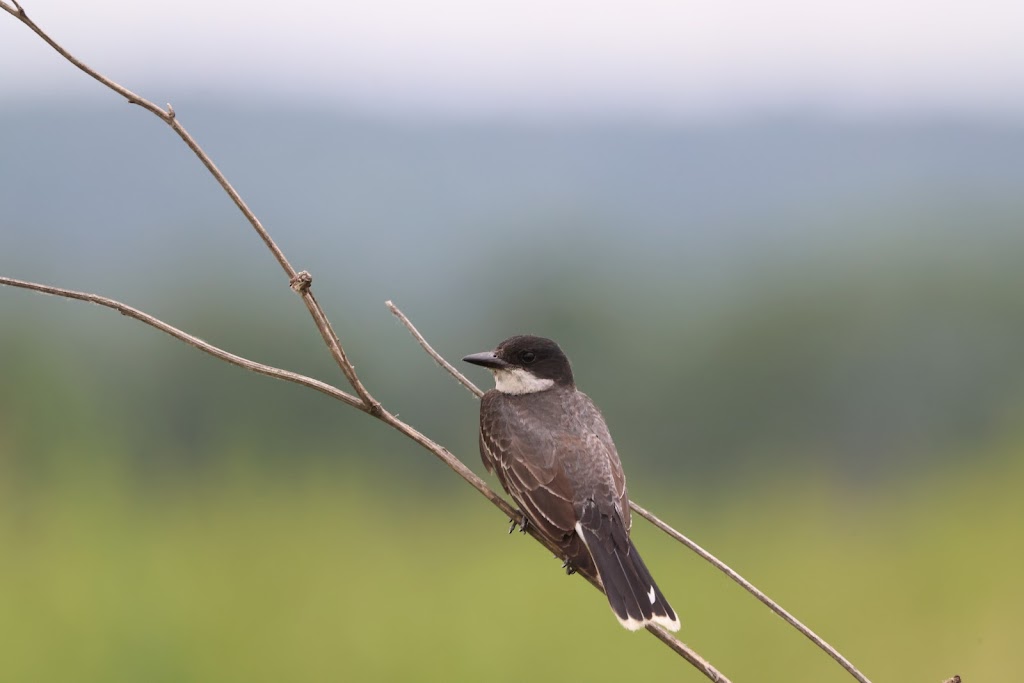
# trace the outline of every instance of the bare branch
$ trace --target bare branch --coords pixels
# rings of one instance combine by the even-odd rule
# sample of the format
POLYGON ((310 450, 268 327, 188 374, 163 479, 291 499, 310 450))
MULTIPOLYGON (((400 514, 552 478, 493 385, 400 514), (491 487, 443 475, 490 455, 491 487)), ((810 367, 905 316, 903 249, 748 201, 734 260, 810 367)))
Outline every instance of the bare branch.
POLYGON ((267 376, 305 386, 337 399, 353 407, 361 408, 362 404, 358 398, 322 381, 289 371, 266 365, 232 354, 168 324, 146 313, 118 301, 102 296, 9 278, 0 276, 0 284, 34 291, 50 295, 88 302, 115 310, 124 315, 137 320, 168 334, 216 358, 245 369, 267 376))
POLYGON ((711 680, 717 683, 732 683, 729 679, 708 662, 665 629, 655 624, 646 624, 645 629, 651 633, 711 680))
POLYGON ((384 303, 388 308, 399 320, 427 353, 444 369, 479 399, 485 393, 474 384, 439 354, 433 348, 400 309, 389 300, 384 303))
POLYGON ((868 679, 834 648, 787 611, 726 564, 696 543, 633 501, 631 501, 631 508, 664 532, 700 556, 741 586, 788 623, 795 628, 828 654, 857 680, 861 683, 871 683, 868 679))
POLYGON ((172 106, 168 104, 166 110, 99 73, 71 54, 37 25, 17 2, 10 4, 0 1, 0 8, 6 11, 27 26, 63 57, 88 75, 124 98, 131 104, 136 104, 153 114, 170 126, 199 159, 238 208, 265 244, 286 274, 293 289, 300 294, 333 358, 362 402, 358 409, 374 414, 380 410, 380 405, 369 393, 359 379, 326 315, 316 300, 310 288, 311 278, 307 272, 297 273, 254 213, 212 160, 180 122, 172 106))
MULTIPOLYGON (((632 500, 629 505, 638 514, 677 541, 696 553, 745 589, 828 654, 861 683, 871 682, 862 674, 845 658, 839 652, 734 570, 702 547, 632 500)), ((387 301, 386 305, 392 313, 398 317, 420 345, 438 363, 478 397, 482 395, 481 391, 446 361, 433 349, 408 318, 391 301, 387 301)))
MULTIPOLYGON (((360 408, 377 417, 382 409, 380 403, 372 397, 357 376, 354 366, 349 360, 336 334, 327 317, 314 296, 311 287, 312 277, 306 270, 296 274, 290 279, 289 284, 292 289, 299 292, 321 335, 336 362, 350 384, 359 396, 363 404, 360 408)), ((266 240, 273 244, 268 234, 266 240)))
POLYGON ((47 34, 30 18, 22 7, 16 0, 12 0, 10 4, 6 2, 0 2, 0 8, 6 11, 24 24, 68 61, 91 77, 119 94, 132 104, 136 104, 165 120, 169 122, 173 117, 173 111, 164 111, 160 107, 100 74, 67 51, 47 34))

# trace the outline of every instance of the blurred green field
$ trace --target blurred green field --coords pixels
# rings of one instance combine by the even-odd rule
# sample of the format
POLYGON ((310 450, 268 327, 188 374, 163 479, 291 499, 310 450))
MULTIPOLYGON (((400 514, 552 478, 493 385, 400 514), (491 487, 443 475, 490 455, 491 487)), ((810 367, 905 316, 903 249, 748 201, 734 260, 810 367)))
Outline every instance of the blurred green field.
MULTIPOLYGON (((564 577, 557 563, 527 537, 505 535, 505 519, 466 486, 446 487, 444 497, 399 485, 383 469, 354 468, 352 460, 305 459, 288 466, 258 464, 241 448, 194 478, 142 487, 115 456, 30 477, 0 471, 0 681, 299 681, 610 680, 643 672, 646 679, 704 680, 647 634, 631 634, 618 627, 601 596, 582 580, 564 577)), ((1019 586, 1024 547, 1019 531, 1024 507, 1018 484, 1024 472, 1024 444, 1012 441, 924 478, 858 491, 825 474, 748 474, 726 502, 710 496, 675 497, 670 483, 633 482, 634 496, 726 560, 829 640, 875 681, 939 681, 957 672, 968 682, 1011 680, 1024 664, 1019 641, 1024 596, 1019 586)), ((682 638, 735 680, 845 681, 847 674, 738 587, 639 519, 633 532, 657 578, 683 618, 682 638)))

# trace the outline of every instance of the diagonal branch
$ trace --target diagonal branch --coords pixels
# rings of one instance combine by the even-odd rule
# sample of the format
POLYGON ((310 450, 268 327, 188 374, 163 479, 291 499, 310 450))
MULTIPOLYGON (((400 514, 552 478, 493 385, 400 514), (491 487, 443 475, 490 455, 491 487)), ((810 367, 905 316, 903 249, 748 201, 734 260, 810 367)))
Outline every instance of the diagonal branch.
POLYGON ((650 512, 633 501, 630 501, 631 508, 658 528, 697 554, 746 590, 829 655, 860 683, 871 683, 868 679, 846 658, 828 643, 777 603, 722 561, 650 512))
POLYGON ((389 300, 384 303, 392 314, 396 316, 425 351, 432 358, 461 384, 478 398, 482 397, 484 392, 475 385, 437 352, 432 347, 412 323, 393 302, 389 300))
POLYGON ((60 297, 88 302, 115 310, 124 315, 139 321, 178 339, 195 348, 223 361, 263 375, 305 386, 339 400, 353 407, 360 408, 362 404, 358 398, 331 385, 307 376, 259 363, 228 352, 168 324, 146 313, 118 301, 102 296, 0 276, 0 284, 60 297))
POLYGON ((156 116, 171 127, 199 159, 241 212, 271 252, 287 276, 292 289, 301 296, 333 358, 360 399, 361 404, 355 407, 373 414, 380 410, 380 405, 369 393, 359 379, 327 317, 313 295, 311 288, 312 277, 306 272, 297 272, 290 263, 254 213, 208 155, 179 121, 173 108, 170 104, 164 109, 101 74, 74 56, 53 39, 32 20, 17 0, 13 0, 9 3, 0 0, 0 7, 27 26, 63 57, 85 73, 133 104, 138 105, 156 116))
MULTIPOLYGON (((697 554, 753 595, 770 609, 832 657, 860 683, 871 683, 868 679, 850 662, 828 643, 721 560, 647 510, 631 500, 630 505, 632 509, 662 531, 697 554)), ((385 305, 402 323, 426 352, 430 356, 459 382, 479 398, 484 393, 435 351, 404 313, 392 301, 387 301, 385 305)))

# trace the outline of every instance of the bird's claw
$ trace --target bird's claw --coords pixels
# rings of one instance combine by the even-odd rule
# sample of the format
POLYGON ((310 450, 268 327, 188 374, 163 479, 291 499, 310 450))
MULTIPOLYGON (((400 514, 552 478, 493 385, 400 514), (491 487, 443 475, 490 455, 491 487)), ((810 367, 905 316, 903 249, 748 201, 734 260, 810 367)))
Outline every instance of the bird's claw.
POLYGON ((520 518, 516 519, 514 516, 510 521, 510 525, 508 533, 511 534, 519 525, 521 533, 527 533, 529 522, 524 513, 520 513, 520 518))
POLYGON ((574 567, 569 559, 564 559, 562 567, 566 571, 566 575, 571 575, 577 572, 575 567, 574 567))

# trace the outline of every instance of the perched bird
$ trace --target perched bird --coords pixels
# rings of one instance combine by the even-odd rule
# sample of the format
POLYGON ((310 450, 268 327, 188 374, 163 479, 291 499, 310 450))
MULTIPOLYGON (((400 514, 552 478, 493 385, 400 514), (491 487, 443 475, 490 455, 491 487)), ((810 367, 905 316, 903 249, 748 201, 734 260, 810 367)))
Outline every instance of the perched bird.
POLYGON ((590 398, 576 388, 568 358, 554 341, 536 336, 514 336, 500 343, 495 350, 466 356, 463 360, 491 370, 496 386, 481 398, 479 443, 483 464, 495 475, 523 513, 522 525, 531 527, 560 549, 570 571, 599 576, 615 616, 628 630, 637 630, 652 622, 676 631, 680 621, 651 576, 629 536, 631 514, 621 462, 602 415, 590 398))

